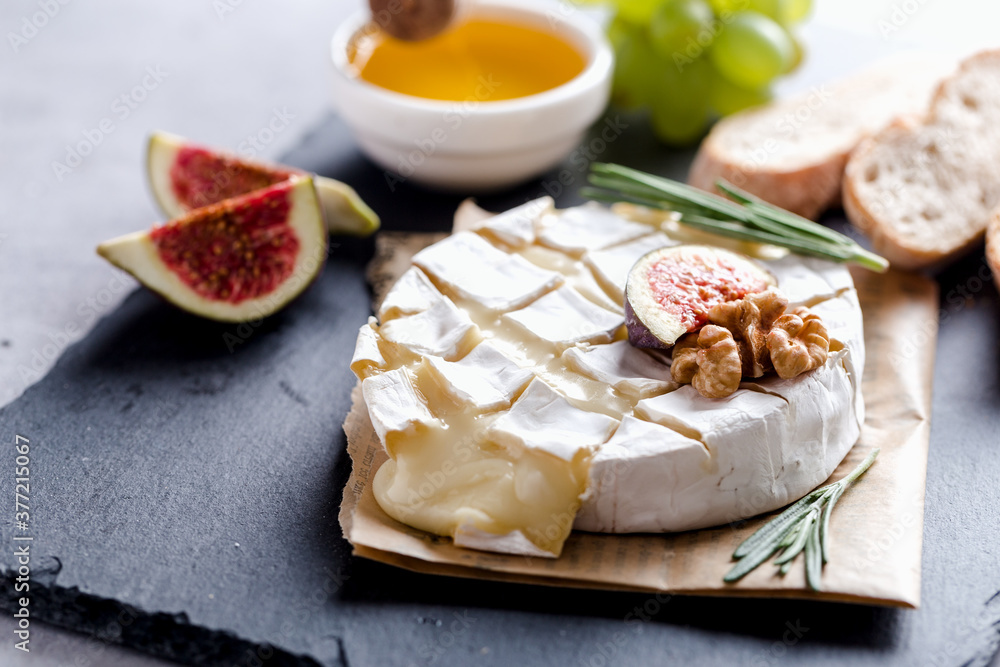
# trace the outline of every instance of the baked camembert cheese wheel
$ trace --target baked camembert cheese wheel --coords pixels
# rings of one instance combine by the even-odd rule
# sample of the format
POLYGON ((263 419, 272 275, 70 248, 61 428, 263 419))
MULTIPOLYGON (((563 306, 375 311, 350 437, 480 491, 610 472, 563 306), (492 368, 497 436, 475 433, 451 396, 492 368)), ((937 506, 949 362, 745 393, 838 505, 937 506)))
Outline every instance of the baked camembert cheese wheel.
POLYGON ((374 429, 389 457, 373 478, 373 493, 382 510, 404 524, 453 539, 456 545, 497 552, 556 558, 572 529, 610 533, 682 531, 718 525, 777 509, 806 494, 827 478, 859 438, 864 413, 860 382, 864 361, 861 311, 850 275, 844 266, 792 254, 762 262, 791 310, 804 305, 824 322, 830 351, 818 367, 787 379, 773 373, 739 380, 723 398, 705 397, 694 384, 677 384, 668 352, 638 348, 629 342, 625 324, 625 288, 630 269, 649 252, 680 244, 668 227, 625 219, 595 204, 557 211, 547 197, 484 220, 472 231, 461 231, 421 251, 359 334, 351 368, 362 381, 363 395, 374 429))

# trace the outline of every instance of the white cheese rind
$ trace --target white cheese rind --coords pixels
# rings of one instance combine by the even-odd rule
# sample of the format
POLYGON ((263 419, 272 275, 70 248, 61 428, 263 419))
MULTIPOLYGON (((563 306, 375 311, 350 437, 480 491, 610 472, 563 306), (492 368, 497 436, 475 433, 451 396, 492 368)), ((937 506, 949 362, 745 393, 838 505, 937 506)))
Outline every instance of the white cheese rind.
POLYGON ((651 234, 654 230, 651 226, 625 220, 604 207, 594 204, 566 209, 546 216, 537 238, 541 244, 572 255, 579 255, 587 251, 601 249, 620 244, 651 234))
POLYGON ((458 525, 453 534, 453 540, 455 545, 468 548, 486 551, 491 551, 515 555, 533 557, 556 558, 556 554, 543 550, 532 543, 519 529, 503 535, 494 534, 479 529, 472 523, 458 525))
POLYGON ((457 362, 450 362, 438 357, 426 357, 425 361, 442 391, 458 404, 479 412, 504 409, 509 407, 515 395, 523 389, 533 378, 533 373, 519 366, 487 340, 478 345, 467 355, 457 362))
POLYGON ((765 267, 778 279, 778 287, 788 299, 790 307, 801 305, 811 305, 816 302, 833 297, 844 291, 853 289, 853 281, 846 266, 817 258, 789 254, 779 259, 764 261, 765 267))
POLYGON ((378 341, 377 322, 374 317, 370 317, 368 322, 360 328, 350 367, 357 376, 364 378, 374 369, 384 369, 387 363, 379 347, 378 341))
POLYGON ((632 530, 659 532, 662 526, 677 526, 689 521, 693 502, 698 500, 688 491, 705 478, 712 466, 708 450, 699 442, 661 425, 627 416, 611 439, 598 450, 591 462, 589 490, 575 523, 576 528, 601 532, 628 532, 632 530))
POLYGON ((560 346, 566 346, 582 342, 593 343, 610 342, 616 329, 624 324, 623 316, 600 307, 586 299, 570 286, 566 285, 544 296, 522 309, 503 315, 501 321, 522 327, 542 341, 560 346))
POLYGON ((611 293, 619 302, 623 301, 629 271, 642 256, 657 249, 679 244, 662 233, 657 232, 628 243, 606 249, 589 252, 585 255, 584 260, 607 291, 611 293))
POLYGON ((466 313, 460 310, 446 298, 443 297, 429 309, 412 315, 391 320, 380 327, 380 333, 384 340, 402 347, 419 356, 430 355, 452 359, 460 356, 478 340, 479 330, 466 313))
POLYGON ((635 416, 675 431, 676 435, 663 441, 662 450, 655 450, 655 438, 646 436, 633 451, 625 447, 605 453, 602 448, 591 463, 591 484, 597 489, 609 487, 608 475, 666 480, 663 492, 649 492, 660 487, 645 485, 646 494, 629 491, 636 486, 618 483, 616 496, 598 492, 587 498, 575 525, 579 529, 603 532, 673 532, 724 524, 780 508, 811 490, 827 479, 859 437, 861 423, 854 410, 855 388, 843 365, 850 352, 846 350, 833 354, 823 367, 788 381, 773 377, 741 384, 741 390, 724 399, 706 399, 689 385, 674 392, 638 402, 635 416), (709 455, 701 465, 692 465, 692 452, 675 445, 679 438, 701 443, 709 455))
POLYGON ((539 219, 545 214, 553 210, 553 201, 551 197, 542 197, 486 219, 476 227, 476 231, 499 241, 514 248, 521 248, 534 243, 536 226, 539 219))
POLYGON ((838 341, 851 350, 853 364, 857 369, 859 373, 863 371, 866 357, 865 352, 863 319, 857 293, 853 288, 834 298, 823 301, 811 307, 812 311, 820 316, 830 335, 832 341, 838 341))
POLYGON ((494 312, 507 312, 524 306, 562 283, 562 278, 559 274, 539 268, 520 257, 503 252, 473 232, 462 232, 451 236, 419 252, 412 260, 448 291, 460 298, 494 312))
POLYGON ((644 398, 676 389, 678 385, 673 381, 669 364, 661 355, 653 351, 645 351, 633 346, 626 341, 616 341, 606 345, 582 346, 567 349, 562 356, 568 367, 590 378, 610 385, 620 392, 636 398, 644 398))
POLYGON ((443 295, 432 284, 423 271, 416 267, 410 267, 397 281, 385 296, 378 310, 378 318, 382 323, 401 316, 414 314, 428 310, 441 300, 443 295))
POLYGON ((387 439, 390 434, 412 435, 419 425, 429 426, 440 424, 417 394, 407 372, 403 369, 395 369, 363 379, 362 391, 374 429, 387 452, 391 453, 391 446, 387 439))
POLYGON ((511 408, 494 422, 487 433, 487 437, 514 453, 524 450, 541 450, 566 461, 572 461, 581 450, 588 450, 606 442, 615 430, 619 422, 610 417, 576 408, 543 381, 536 378, 528 386, 511 408))

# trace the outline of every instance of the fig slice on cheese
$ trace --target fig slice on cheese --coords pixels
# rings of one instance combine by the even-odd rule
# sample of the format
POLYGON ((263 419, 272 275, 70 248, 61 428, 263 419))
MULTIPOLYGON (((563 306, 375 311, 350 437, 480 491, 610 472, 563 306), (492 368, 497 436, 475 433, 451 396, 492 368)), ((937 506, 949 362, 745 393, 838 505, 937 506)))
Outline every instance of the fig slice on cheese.
POLYGON ((629 272, 626 288, 625 309, 629 341, 637 347, 667 349, 683 335, 696 330, 707 322, 709 310, 717 304, 740 299, 749 294, 763 291, 776 284, 775 278, 761 265, 747 257, 721 248, 698 245, 677 245, 654 250, 641 257, 629 272))

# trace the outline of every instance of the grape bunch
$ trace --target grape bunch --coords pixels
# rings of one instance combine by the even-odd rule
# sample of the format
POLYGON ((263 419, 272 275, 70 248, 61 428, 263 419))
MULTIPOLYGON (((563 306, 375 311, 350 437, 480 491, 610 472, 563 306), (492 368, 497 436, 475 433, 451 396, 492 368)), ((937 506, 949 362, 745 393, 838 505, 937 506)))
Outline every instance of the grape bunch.
POLYGON ((614 104, 627 109, 649 108, 651 124, 658 137, 669 145, 687 145, 699 139, 711 120, 768 101, 771 96, 770 85, 776 78, 793 70, 802 59, 802 48, 789 31, 809 13, 812 0, 610 0, 616 12, 607 30, 616 55, 612 97, 614 104))

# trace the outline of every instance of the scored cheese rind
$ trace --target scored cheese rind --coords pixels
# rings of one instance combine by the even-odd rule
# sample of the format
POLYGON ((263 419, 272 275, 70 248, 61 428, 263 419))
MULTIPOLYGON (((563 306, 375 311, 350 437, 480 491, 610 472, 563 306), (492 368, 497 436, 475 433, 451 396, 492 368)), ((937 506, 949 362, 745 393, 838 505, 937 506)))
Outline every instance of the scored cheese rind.
POLYGON ((360 328, 350 368, 359 378, 365 378, 375 369, 384 369, 387 363, 379 347, 379 337, 377 331, 377 321, 374 317, 370 317, 368 322, 360 328))
POLYGON ((459 310, 447 297, 442 297, 428 309, 412 315, 391 320, 380 327, 379 333, 385 341, 398 346, 417 356, 430 355, 453 359, 462 355, 478 342, 480 337, 478 328, 464 311, 459 310))
POLYGON ((494 422, 487 434, 489 438, 516 454, 524 450, 540 450, 567 461, 571 461, 581 452, 605 443, 618 426, 619 421, 605 415, 586 411, 575 407, 546 383, 536 378, 528 386, 510 410, 494 422))
POLYGON ((475 231, 497 240, 514 248, 522 248, 534 243, 536 236, 536 223, 546 213, 552 211, 554 202, 551 197, 542 197, 489 218, 477 225, 475 231))
POLYGON ((396 369, 365 378, 362 382, 362 391, 376 433, 389 455, 393 454, 391 443, 388 438, 391 434, 412 435, 419 426, 433 426, 439 423, 418 395, 405 369, 396 369))
POLYGON ((566 285, 540 298, 524 308, 502 316, 501 321, 521 327, 542 341, 560 346, 566 346, 582 342, 593 343, 610 342, 616 330, 624 324, 623 316, 595 305, 570 286, 566 285))
POLYGON ((460 298, 494 312, 507 312, 524 306, 561 284, 562 278, 559 274, 539 268, 520 257, 503 252, 474 232, 462 232, 453 235, 417 253, 413 260, 415 264, 424 270, 444 289, 460 298))
POLYGON ((542 245, 573 255, 580 255, 587 251, 603 249, 630 241, 651 234, 653 230, 650 226, 625 220, 604 207, 594 204, 567 209, 546 215, 537 238, 542 245))
POLYGON ((458 362, 449 362, 439 357, 427 356, 425 362, 442 391, 458 404, 478 412, 503 409, 509 407, 514 398, 533 378, 532 372, 519 366, 488 341, 484 341, 458 362))
POLYGON ((672 379, 670 367, 665 358, 655 351, 636 348, 626 341, 622 340, 605 345, 586 345, 567 349, 562 356, 567 366, 592 379, 603 382, 628 395, 638 398, 643 398, 673 390, 679 386, 672 379))
POLYGON ((566 285, 569 285, 590 301, 604 308, 623 315, 625 310, 620 299, 612 298, 605 287, 599 282, 591 269, 581 260, 549 248, 535 244, 519 250, 518 254, 537 266, 560 273, 563 277, 566 285))
POLYGON ((623 301, 629 271, 638 259, 650 252, 660 248, 679 244, 665 234, 658 232, 651 235, 643 237, 631 242, 610 248, 588 252, 583 259, 590 267, 599 281, 610 294, 614 295, 619 302, 623 301))
POLYGON ((441 300, 443 295, 435 288, 423 271, 416 267, 411 267, 398 279, 391 290, 387 293, 378 310, 378 318, 383 323, 401 316, 416 314, 428 310, 441 300))
POLYGON ((670 488, 681 494, 683 507, 672 501, 676 496, 633 494, 615 504, 585 502, 575 527, 600 532, 670 532, 723 524, 777 509, 800 497, 826 480, 860 436, 860 423, 854 412, 854 387, 841 362, 851 353, 846 349, 831 355, 824 367, 790 380, 771 377, 741 384, 741 390, 723 399, 704 398, 689 384, 673 392, 638 402, 635 413, 638 418, 663 426, 688 440, 700 443, 708 454, 703 466, 691 466, 691 453, 675 446, 669 438, 655 456, 650 454, 650 444, 644 440, 632 451, 625 444, 620 452, 598 453, 592 462, 591 481, 596 485, 613 473, 624 478, 641 475, 632 468, 639 467, 647 478, 656 470, 666 480, 683 479, 670 488))
POLYGON ((376 322, 361 330, 352 369, 371 379, 398 372, 381 392, 368 380, 365 398, 380 438, 389 444, 391 458, 374 476, 375 497, 390 516, 410 525, 453 538, 457 546, 529 556, 556 556, 571 526, 605 532, 659 532, 702 528, 752 516, 788 504, 825 480, 856 441, 864 413, 860 382, 865 360, 860 304, 845 266, 793 255, 763 261, 793 305, 807 305, 820 315, 831 335, 831 353, 825 366, 789 381, 771 377, 745 383, 728 399, 705 399, 689 385, 676 387, 665 357, 636 349, 623 340, 621 302, 631 264, 651 250, 678 242, 654 224, 642 230, 616 216, 595 216, 592 207, 557 213, 546 198, 485 221, 421 252, 410 269, 386 297, 376 322), (585 222, 578 239, 560 224, 575 217, 585 222))
POLYGON ((789 254, 782 258, 765 262, 766 267, 777 278, 779 287, 789 302, 789 307, 804 305, 808 306, 835 296, 854 287, 852 278, 844 266, 820 259, 789 254))

